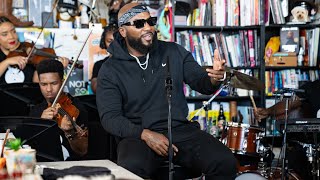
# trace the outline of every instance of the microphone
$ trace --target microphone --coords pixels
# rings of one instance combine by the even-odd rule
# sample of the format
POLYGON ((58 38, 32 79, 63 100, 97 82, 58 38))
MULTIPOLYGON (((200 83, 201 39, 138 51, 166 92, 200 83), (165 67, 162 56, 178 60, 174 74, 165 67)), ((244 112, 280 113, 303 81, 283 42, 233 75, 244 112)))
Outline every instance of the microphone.
POLYGON ((166 75, 167 76, 165 82, 165 86, 167 91, 172 90, 172 80, 171 76, 170 69, 169 57, 167 56, 166 64, 167 68, 166 75))

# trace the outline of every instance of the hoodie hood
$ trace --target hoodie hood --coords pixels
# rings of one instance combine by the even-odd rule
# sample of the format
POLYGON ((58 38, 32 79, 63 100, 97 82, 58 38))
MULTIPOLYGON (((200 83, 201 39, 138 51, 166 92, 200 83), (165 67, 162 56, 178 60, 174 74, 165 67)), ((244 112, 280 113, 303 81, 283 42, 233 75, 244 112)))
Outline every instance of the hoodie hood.
MULTIPOLYGON (((124 61, 132 60, 136 61, 135 60, 129 53, 127 49, 125 40, 118 31, 113 34, 114 36, 114 40, 110 45, 107 50, 113 55, 111 56, 118 60, 126 60, 124 61)), ((154 53, 157 48, 156 48, 158 45, 157 34, 155 33, 153 37, 153 42, 150 49, 149 53, 152 54, 154 53)))

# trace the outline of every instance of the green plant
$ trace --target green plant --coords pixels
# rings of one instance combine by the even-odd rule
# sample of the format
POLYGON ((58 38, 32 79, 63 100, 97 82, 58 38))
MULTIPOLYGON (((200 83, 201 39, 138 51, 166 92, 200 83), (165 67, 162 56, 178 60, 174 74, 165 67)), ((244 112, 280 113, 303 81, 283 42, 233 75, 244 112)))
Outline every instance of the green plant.
POLYGON ((8 142, 8 147, 11 149, 16 151, 19 150, 22 145, 21 139, 19 138, 15 139, 13 139, 9 141, 8 142))

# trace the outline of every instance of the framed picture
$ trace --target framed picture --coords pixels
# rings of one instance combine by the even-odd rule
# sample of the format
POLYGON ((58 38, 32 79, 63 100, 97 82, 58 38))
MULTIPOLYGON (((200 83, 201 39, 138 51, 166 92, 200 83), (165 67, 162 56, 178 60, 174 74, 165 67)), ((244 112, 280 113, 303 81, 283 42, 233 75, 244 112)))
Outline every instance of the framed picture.
POLYGON ((284 27, 286 28, 281 28, 280 33, 281 48, 281 52, 294 52, 297 54, 298 54, 299 48, 299 28, 297 27, 284 27))

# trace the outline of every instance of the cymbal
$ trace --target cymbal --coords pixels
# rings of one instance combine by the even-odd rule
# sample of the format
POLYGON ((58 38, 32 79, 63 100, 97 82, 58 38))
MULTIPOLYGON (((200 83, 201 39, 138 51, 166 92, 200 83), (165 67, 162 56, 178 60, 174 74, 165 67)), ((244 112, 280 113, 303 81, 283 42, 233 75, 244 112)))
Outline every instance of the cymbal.
POLYGON ((265 85, 258 79, 251 76, 237 71, 227 67, 225 67, 225 69, 227 73, 227 78, 229 74, 229 78, 231 75, 230 81, 230 85, 235 88, 239 88, 242 89, 260 91, 258 90, 263 90, 265 89, 265 85))

